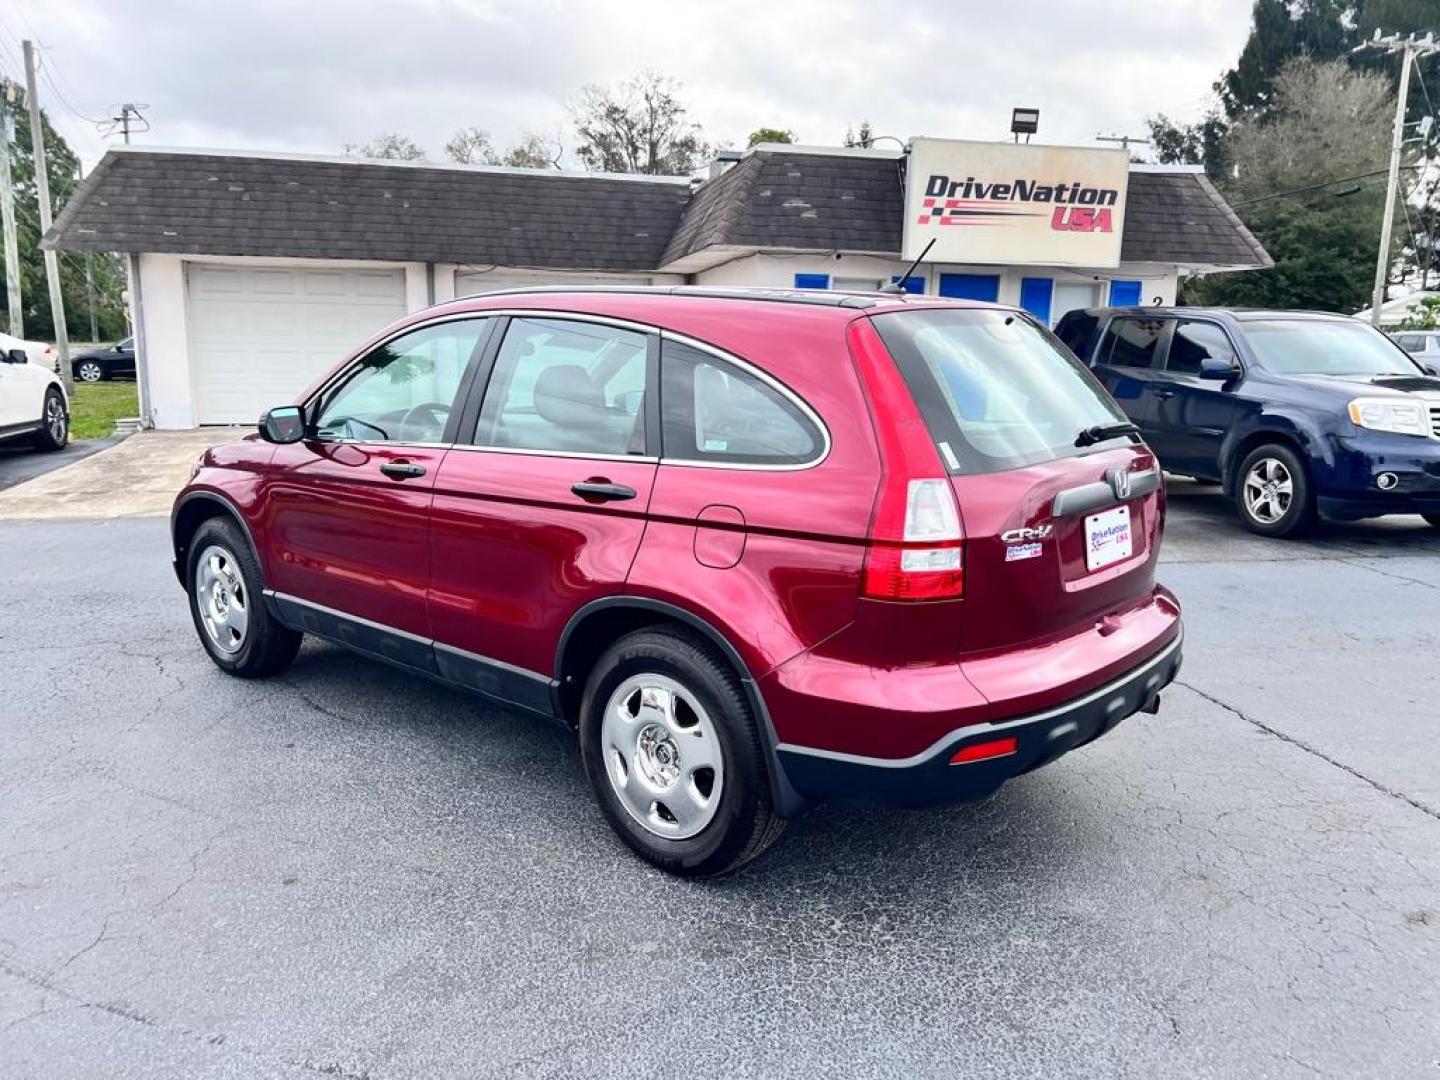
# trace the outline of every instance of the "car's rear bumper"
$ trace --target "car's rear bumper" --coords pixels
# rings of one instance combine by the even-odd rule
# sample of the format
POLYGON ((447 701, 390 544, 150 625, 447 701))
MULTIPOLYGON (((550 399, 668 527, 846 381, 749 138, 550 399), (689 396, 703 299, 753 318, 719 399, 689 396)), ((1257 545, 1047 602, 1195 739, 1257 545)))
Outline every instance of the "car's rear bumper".
POLYGON ((1159 693, 1175 679, 1182 661, 1182 637, 1177 636, 1170 644, 1117 679, 1072 700, 1037 713, 986 723, 968 725, 947 734, 922 752, 903 759, 885 759, 784 744, 776 746, 779 762, 793 787, 808 799, 857 798, 912 805, 973 801, 990 795, 1008 779, 1046 764, 1104 734, 1126 718, 1157 701, 1159 693), (1003 755, 953 764, 955 756, 968 748, 974 753, 983 747, 992 752, 1007 750, 1003 755))

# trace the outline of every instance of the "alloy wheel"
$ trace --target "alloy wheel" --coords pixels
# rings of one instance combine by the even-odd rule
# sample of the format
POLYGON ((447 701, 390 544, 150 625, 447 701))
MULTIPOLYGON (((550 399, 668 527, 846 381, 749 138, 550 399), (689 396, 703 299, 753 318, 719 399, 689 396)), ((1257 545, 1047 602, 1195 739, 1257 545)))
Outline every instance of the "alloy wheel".
POLYGON ((668 839, 687 839, 700 833, 713 819, 718 808, 724 781, 723 751, 713 721, 694 696, 679 682, 661 674, 645 673, 628 678, 618 686, 607 701, 601 727, 601 749, 609 782, 621 805, 634 820, 652 834, 668 839))
POLYGON ((209 545, 201 554, 196 564, 194 592, 201 621, 211 642, 225 655, 234 655, 244 646, 249 623, 248 593, 234 554, 220 545, 209 545))
POLYGON ((58 446, 63 446, 66 441, 68 426, 68 418, 63 404, 58 395, 52 393, 46 398, 44 421, 47 433, 53 442, 58 446))
POLYGON ((77 373, 80 379, 85 382, 95 382, 100 381, 103 377, 104 371, 100 364, 93 361, 85 361, 80 364, 78 368, 77 373))
POLYGON ((1243 483, 1243 496, 1246 509, 1253 519, 1265 525, 1277 524, 1289 512, 1294 498, 1294 480, 1285 464, 1276 458, 1264 457, 1255 462, 1245 476, 1243 483))

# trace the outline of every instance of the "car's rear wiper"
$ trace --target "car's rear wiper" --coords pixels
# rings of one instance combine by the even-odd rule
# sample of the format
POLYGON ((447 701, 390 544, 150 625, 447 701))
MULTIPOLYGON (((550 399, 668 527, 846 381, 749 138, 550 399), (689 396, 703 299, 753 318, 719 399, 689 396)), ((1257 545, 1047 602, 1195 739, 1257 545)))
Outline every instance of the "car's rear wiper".
POLYGON ((1083 447, 1125 435, 1138 434, 1140 429, 1133 423, 1127 421, 1100 425, 1094 425, 1084 429, 1076 436, 1074 446, 1083 447))

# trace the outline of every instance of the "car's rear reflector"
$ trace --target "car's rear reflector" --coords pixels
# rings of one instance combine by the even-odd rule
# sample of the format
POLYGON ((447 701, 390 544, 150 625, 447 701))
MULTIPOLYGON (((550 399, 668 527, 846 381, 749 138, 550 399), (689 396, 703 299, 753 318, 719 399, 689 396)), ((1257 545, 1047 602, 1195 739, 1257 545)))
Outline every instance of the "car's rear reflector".
POLYGON ((1018 748, 1018 738, 1013 736, 977 743, 973 743, 959 749, 950 760, 950 764, 963 764, 1006 756, 1016 753, 1018 748))

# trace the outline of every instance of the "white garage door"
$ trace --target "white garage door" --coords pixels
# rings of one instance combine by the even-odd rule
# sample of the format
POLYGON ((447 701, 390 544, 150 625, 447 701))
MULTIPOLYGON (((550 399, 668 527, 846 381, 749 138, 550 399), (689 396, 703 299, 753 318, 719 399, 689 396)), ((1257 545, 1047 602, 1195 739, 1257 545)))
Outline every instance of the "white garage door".
POLYGON ((406 313, 404 272, 400 270, 309 269, 190 263, 187 268, 190 330, 197 416, 199 424, 239 423, 251 425, 266 408, 294 401, 299 392, 373 333, 406 313))
POLYGON ((651 277, 641 274, 605 274, 559 273, 540 271, 527 271, 499 268, 492 271, 457 271, 455 281, 456 296, 461 297, 499 290, 540 286, 560 287, 571 286, 619 285, 645 285, 651 283, 651 277))

